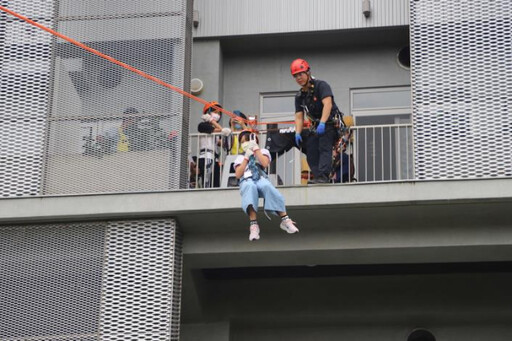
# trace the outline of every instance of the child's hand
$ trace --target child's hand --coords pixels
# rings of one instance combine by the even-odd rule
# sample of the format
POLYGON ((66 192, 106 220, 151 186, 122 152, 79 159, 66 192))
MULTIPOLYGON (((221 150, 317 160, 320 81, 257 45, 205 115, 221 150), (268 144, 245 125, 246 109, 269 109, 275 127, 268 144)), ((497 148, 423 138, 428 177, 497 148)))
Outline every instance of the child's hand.
POLYGON ((254 154, 253 150, 250 148, 248 148, 245 153, 245 158, 248 160, 250 157, 251 156, 254 154))
POLYGON ((221 135, 225 136, 229 136, 231 133, 231 129, 229 128, 222 128, 221 133, 221 135))
POLYGON ((253 150, 254 151, 258 150, 259 149, 259 145, 258 144, 255 140, 251 140, 249 143, 249 149, 253 150))

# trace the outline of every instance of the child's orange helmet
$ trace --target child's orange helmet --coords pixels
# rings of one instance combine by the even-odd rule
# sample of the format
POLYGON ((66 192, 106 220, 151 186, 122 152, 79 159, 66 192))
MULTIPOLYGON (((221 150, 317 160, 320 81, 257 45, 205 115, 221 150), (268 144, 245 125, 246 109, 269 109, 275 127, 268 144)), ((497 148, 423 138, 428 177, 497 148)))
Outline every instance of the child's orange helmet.
POLYGON ((211 112, 214 106, 215 107, 222 108, 222 107, 219 103, 215 101, 211 101, 211 102, 206 103, 203 108, 203 114, 205 114, 211 112))

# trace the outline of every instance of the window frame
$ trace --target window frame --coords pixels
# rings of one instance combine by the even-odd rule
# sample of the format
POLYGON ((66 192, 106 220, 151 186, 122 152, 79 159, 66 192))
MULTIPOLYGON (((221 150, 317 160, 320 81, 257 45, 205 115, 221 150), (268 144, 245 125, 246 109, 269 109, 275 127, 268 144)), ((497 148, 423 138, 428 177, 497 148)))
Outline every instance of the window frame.
POLYGON ((411 122, 412 120, 412 91, 410 85, 402 85, 404 86, 382 87, 360 88, 354 88, 350 89, 350 112, 354 117, 355 120, 357 120, 357 116, 396 115, 408 114, 411 115, 411 122), (364 93, 374 93, 393 92, 395 91, 408 91, 411 95, 411 104, 407 107, 403 106, 387 107, 378 107, 358 108, 354 108, 354 95, 364 93))
MULTIPOLYGON (((403 85, 401 86, 378 87, 358 88, 354 88, 350 89, 350 113, 353 117, 355 126, 358 126, 358 117, 381 116, 395 116, 393 123, 387 125, 413 125, 412 110, 412 90, 410 85, 403 85), (382 107, 371 107, 358 109, 354 109, 354 95, 362 93, 377 93, 392 92, 394 91, 409 91, 411 97, 410 106, 406 107, 402 106, 382 107), (397 115, 408 115, 410 120, 408 123, 401 122, 397 122, 397 115)), ((413 173, 407 175, 407 178, 414 178, 414 164, 413 160, 414 156, 413 154, 411 160, 407 159, 407 163, 410 163, 407 171, 413 173)), ((400 145, 398 139, 393 142, 394 150, 400 150, 400 145)), ((400 159, 397 158, 395 167, 400 171, 400 159)), ((379 124, 365 124, 360 126, 383 126, 379 124)), ((414 139, 411 134, 411 140, 410 147, 414 148, 414 139)), ((359 158, 356 156, 356 169, 359 169, 359 158)), ((354 151, 355 155, 359 155, 358 146, 354 146, 356 147, 354 151)), ((402 180, 403 178, 402 174, 399 174, 397 180, 402 180)), ((376 177, 374 173, 372 177, 376 177)))

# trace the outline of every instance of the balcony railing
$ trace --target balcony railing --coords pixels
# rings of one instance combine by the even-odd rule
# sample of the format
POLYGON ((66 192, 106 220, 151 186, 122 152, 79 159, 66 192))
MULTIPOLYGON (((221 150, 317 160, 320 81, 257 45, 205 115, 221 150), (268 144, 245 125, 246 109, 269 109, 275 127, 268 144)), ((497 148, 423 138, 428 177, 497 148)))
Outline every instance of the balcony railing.
MULTIPOLYGON (((79 119, 51 122, 50 128, 51 134, 43 157, 33 157, 20 148, 6 148, 0 157, 0 171, 10 176, 1 177, 2 197, 99 193, 144 192, 180 189, 184 186, 188 188, 216 188, 235 187, 239 184, 235 177, 233 163, 238 155, 235 148, 238 132, 229 136, 197 134, 190 135, 188 151, 181 151, 178 125, 170 118, 150 117, 139 117, 138 131, 120 131, 121 119, 79 119), (189 152, 188 184, 184 184, 179 161, 183 152, 189 152), (44 160, 44 167, 37 161, 44 160), (31 170, 34 176, 26 175, 31 170), (107 131, 115 132, 108 136, 107 131)), ((412 124, 397 124, 396 125, 362 126, 353 127, 346 141, 333 150, 333 164, 332 177, 334 183, 375 182, 397 181, 414 179, 412 137, 412 124)), ((277 186, 305 186, 312 177, 304 154, 294 146, 294 132, 279 134, 260 135, 260 147, 271 146, 272 161, 267 170, 270 180, 277 186)))
MULTIPOLYGON (((333 150, 333 168, 332 175, 334 183, 369 182, 380 182, 410 180, 414 178, 412 124, 391 124, 353 127, 333 150)), ((237 180, 234 175, 233 163, 237 155, 235 140, 239 137, 237 132, 228 137, 217 134, 191 134, 189 144, 189 188, 206 188, 233 187, 237 186, 237 180)), ((277 186, 286 186, 305 185, 312 177, 304 154, 297 147, 289 150, 273 153, 273 160, 267 170, 270 179, 277 186)), ((260 147, 265 147, 266 135, 260 135, 260 147)))

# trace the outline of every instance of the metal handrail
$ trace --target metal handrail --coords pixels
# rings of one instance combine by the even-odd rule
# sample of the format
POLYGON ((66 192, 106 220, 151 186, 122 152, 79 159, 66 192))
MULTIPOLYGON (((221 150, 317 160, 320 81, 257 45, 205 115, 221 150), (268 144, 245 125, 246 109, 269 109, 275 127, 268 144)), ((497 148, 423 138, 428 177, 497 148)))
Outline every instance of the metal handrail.
MULTIPOLYGON (((333 182, 343 183, 360 182, 383 182, 408 180, 414 178, 414 159, 412 143, 412 124, 383 124, 351 127, 347 142, 343 144, 341 149, 333 151, 333 160, 337 164, 333 171, 333 182)), ((230 174, 230 169, 225 170, 227 156, 233 155, 231 150, 227 150, 226 145, 227 138, 218 133, 210 134, 195 133, 189 135, 189 159, 191 163, 189 170, 189 188, 205 188, 226 187, 226 174, 230 174), (214 146, 213 151, 201 151, 202 146, 214 146), (200 164, 203 169, 198 169, 200 164)), ((289 152, 277 157, 274 165, 275 170, 269 175, 275 186, 288 185, 299 185, 307 183, 311 176, 307 164, 303 162, 304 155, 300 152, 289 152), (300 172, 299 179, 294 175, 300 172)), ((234 132, 230 138, 237 138, 239 132, 234 132)))

